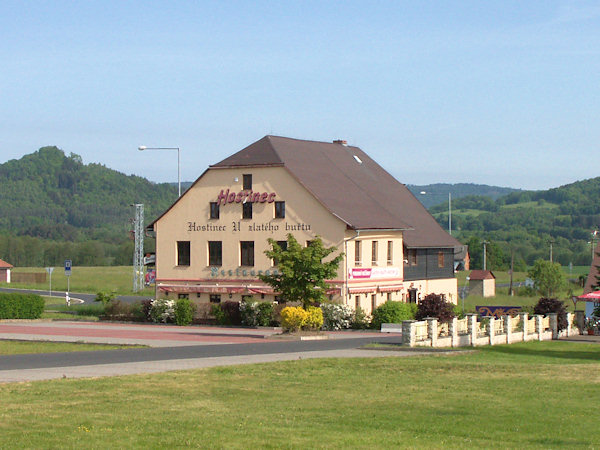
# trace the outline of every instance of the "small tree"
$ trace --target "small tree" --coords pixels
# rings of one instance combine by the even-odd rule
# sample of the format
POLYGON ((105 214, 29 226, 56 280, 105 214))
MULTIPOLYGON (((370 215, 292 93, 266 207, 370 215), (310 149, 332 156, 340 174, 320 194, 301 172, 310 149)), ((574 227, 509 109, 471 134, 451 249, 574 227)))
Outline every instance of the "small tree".
POLYGON ((450 322, 455 316, 454 310, 455 305, 445 300, 444 296, 432 293, 424 297, 419 303, 417 307, 417 311, 415 317, 418 321, 428 317, 435 317, 441 322, 450 322))
POLYGON ((558 331, 560 331, 567 328, 568 325, 567 320, 567 312, 565 307, 564 302, 558 300, 553 298, 540 298, 538 302, 534 308, 534 314, 546 315, 549 313, 557 313, 558 331))
POLYGON ((260 279, 271 286, 275 291, 280 292, 286 301, 301 302, 305 310, 314 302, 322 302, 325 298, 325 294, 329 285, 324 281, 335 277, 343 255, 339 255, 327 262, 322 262, 325 257, 338 250, 334 247, 325 248, 322 241, 318 236, 307 247, 302 247, 291 233, 287 235, 287 249, 282 249, 274 239, 267 239, 272 249, 264 251, 267 256, 277 262, 278 273, 266 275, 259 275, 260 279))
POLYGON ((559 263, 551 262, 546 260, 538 259, 535 262, 533 267, 528 271, 528 275, 534 282, 534 286, 540 295, 547 297, 550 297, 554 295, 566 286, 566 280, 561 266, 559 263))

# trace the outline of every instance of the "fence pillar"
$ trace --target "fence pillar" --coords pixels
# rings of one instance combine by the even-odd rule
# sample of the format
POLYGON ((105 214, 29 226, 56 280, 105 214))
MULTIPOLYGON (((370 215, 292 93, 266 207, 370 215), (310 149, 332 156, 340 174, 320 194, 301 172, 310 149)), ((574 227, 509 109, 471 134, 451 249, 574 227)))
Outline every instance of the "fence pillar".
POLYGON ((458 346, 458 320, 455 316, 449 323, 449 334, 451 338, 451 346, 454 347, 458 346))
POLYGON ((495 330, 495 317, 493 316, 488 316, 489 322, 488 335, 489 333, 489 343, 490 345, 494 345, 495 330))
POLYGON ((557 339, 558 337, 558 314, 556 313, 548 313, 549 320, 550 324, 550 328, 552 332, 552 339, 557 339))
POLYGON ((583 333, 585 326, 585 312, 583 311, 575 311, 575 319, 576 325, 579 330, 579 334, 583 334, 583 333))
POLYGON ((538 335, 538 340, 541 341, 543 332, 542 325, 543 316, 538 314, 539 315, 535 315, 535 325, 536 331, 538 335))
POLYGON ((519 316, 522 324, 523 336, 523 341, 527 341, 528 327, 528 322, 529 320, 528 313, 519 313, 519 316))
POLYGON ((427 323, 428 329, 428 336, 430 340, 432 348, 437 346, 438 330, 438 322, 437 318, 426 318, 424 319, 427 323))
POLYGON ((402 345, 406 345, 410 347, 414 347, 416 340, 416 329, 415 325, 416 321, 414 320, 402 321, 402 345))
POLYGON ((510 315, 507 315, 503 316, 505 335, 506 333, 506 343, 509 344, 511 343, 512 322, 512 318, 510 315))
POLYGON ((470 345, 474 346, 476 344, 477 334, 477 315, 475 314, 467 314, 466 316, 468 320, 467 321, 467 325, 470 344, 470 345))
POLYGON ((568 312, 567 312, 566 316, 567 320, 566 337, 568 337, 572 335, 572 329, 573 319, 574 315, 572 313, 568 312))

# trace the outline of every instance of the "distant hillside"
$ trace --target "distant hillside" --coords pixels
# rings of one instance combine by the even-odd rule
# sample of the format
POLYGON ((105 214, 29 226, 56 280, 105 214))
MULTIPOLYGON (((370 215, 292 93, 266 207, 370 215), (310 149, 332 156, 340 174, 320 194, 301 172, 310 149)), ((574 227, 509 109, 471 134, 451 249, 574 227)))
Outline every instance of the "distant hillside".
MULTIPOLYGON (((482 196, 466 196, 452 201, 452 220, 454 235, 465 243, 472 238, 472 243, 480 242, 484 239, 497 243, 503 254, 505 268, 508 263, 511 246, 518 258, 531 265, 536 258, 548 259, 552 242, 553 259, 566 266, 571 262, 575 265, 589 265, 591 257, 591 233, 600 226, 600 177, 542 191, 523 191, 513 192, 495 200, 482 196)), ((448 207, 446 203, 433 207, 429 210, 443 226, 448 227, 448 207)), ((479 252, 480 245, 476 244, 475 252, 479 252)))
POLYGON ((407 187, 421 202, 428 209, 432 207, 443 203, 448 204, 449 193, 451 193, 453 201, 462 197, 475 195, 480 196, 485 196, 495 200, 502 196, 506 195, 513 192, 519 192, 520 190, 512 188, 466 183, 450 184, 442 183, 437 184, 423 185, 407 185, 407 187))
POLYGON ((80 156, 72 153, 67 157, 58 147, 43 147, 36 152, 0 165, 0 238, 0 258, 10 260, 14 265, 35 262, 50 263, 49 249, 44 249, 44 254, 34 261, 16 255, 22 253, 15 247, 28 245, 39 250, 40 244, 36 240, 15 239, 14 235, 61 242, 78 243, 91 240, 99 244, 102 250, 94 249, 96 253, 106 253, 107 246, 124 244, 129 240, 130 221, 134 214, 133 203, 144 203, 146 223, 160 214, 177 198, 177 188, 166 184, 154 184, 139 176, 128 176, 98 164, 84 164, 80 156))

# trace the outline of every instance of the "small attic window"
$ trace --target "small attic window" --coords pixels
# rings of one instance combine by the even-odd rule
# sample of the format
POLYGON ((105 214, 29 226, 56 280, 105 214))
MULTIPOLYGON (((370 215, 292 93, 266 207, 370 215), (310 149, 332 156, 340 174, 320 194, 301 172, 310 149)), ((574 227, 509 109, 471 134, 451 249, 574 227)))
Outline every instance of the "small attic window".
POLYGON ((362 160, 356 155, 353 155, 353 156, 357 163, 362 164, 362 160))

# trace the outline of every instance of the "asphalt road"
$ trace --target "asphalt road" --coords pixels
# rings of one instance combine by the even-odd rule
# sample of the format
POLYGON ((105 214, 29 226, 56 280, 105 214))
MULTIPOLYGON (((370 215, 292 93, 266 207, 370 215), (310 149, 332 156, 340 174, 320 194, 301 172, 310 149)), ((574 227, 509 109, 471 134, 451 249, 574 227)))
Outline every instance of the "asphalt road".
POLYGON ((25 354, 4 356, 0 357, 0 370, 14 370, 116 364, 156 361, 167 361, 198 358, 256 355, 355 349, 370 343, 401 343, 401 337, 397 336, 375 335, 371 337, 306 341, 291 341, 239 344, 217 345, 204 345, 177 347, 167 347, 115 350, 38 354, 25 354))
MULTIPOLYGON (((31 293, 45 296, 49 296, 50 292, 46 289, 42 290, 26 289, 0 288, 0 292, 8 292, 31 293)), ((69 292, 70 298, 82 300, 86 304, 93 304, 95 301, 96 294, 83 293, 69 292)), ((117 296, 116 298, 126 303, 140 301, 153 298, 154 297, 142 296, 117 296)), ((64 291, 57 291, 53 290, 51 293, 53 297, 58 297, 65 298, 66 292, 64 291)))

